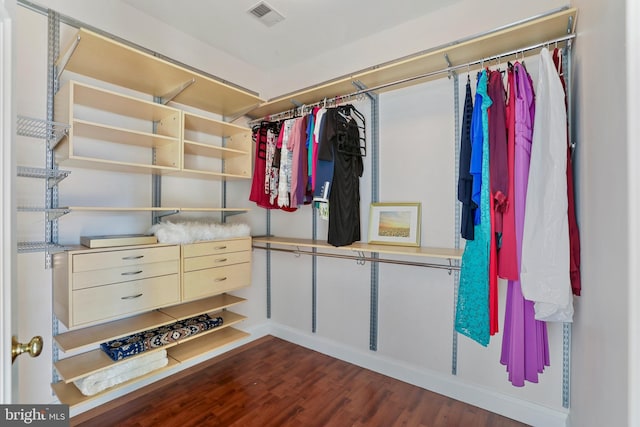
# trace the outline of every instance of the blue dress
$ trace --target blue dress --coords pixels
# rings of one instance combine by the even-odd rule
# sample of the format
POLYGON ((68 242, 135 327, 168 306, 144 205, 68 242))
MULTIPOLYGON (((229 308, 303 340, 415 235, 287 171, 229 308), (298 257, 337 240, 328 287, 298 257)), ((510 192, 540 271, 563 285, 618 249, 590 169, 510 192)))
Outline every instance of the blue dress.
POLYGON ((467 240, 462 258, 461 272, 456 309, 455 327, 456 331, 470 338, 484 346, 488 346, 490 335, 489 310, 489 261, 491 237, 489 187, 488 109, 492 102, 487 93, 487 73, 484 69, 479 76, 476 92, 476 99, 472 121, 471 133, 472 141, 472 156, 470 169, 474 179, 474 193, 479 190, 479 210, 480 222, 475 225, 474 240, 467 240), (481 161, 480 174, 477 174, 479 158, 481 161), (475 183, 477 178, 481 178, 481 183, 475 183))

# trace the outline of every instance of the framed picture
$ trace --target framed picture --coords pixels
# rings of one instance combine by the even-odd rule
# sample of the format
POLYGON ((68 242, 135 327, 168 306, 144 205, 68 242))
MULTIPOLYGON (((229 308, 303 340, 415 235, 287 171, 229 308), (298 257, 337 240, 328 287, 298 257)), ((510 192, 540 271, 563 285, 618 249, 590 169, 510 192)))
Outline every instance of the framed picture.
POLYGON ((370 209, 368 243, 410 246, 420 246, 421 203, 371 203, 370 209))

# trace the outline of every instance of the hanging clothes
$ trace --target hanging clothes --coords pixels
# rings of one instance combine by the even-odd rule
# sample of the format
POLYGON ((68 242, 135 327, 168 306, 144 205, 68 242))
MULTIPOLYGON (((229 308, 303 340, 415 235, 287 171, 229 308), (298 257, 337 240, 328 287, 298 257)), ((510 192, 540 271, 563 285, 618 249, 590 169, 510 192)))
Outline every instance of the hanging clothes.
POLYGON ((290 167, 291 171, 290 206, 297 207, 304 204, 304 200, 306 191, 307 179, 307 152, 306 148, 308 120, 308 116, 304 116, 295 119, 292 127, 290 136, 287 142, 287 148, 291 153, 291 163, 290 167))
POLYGON ((489 312, 489 255, 491 234, 490 223, 490 208, 489 173, 488 118, 487 109, 492 104, 487 92, 487 73, 485 69, 479 74, 471 128, 472 150, 470 169, 474 180, 473 184, 474 194, 477 188, 481 189, 478 196, 480 219, 474 230, 475 239, 467 241, 462 257, 460 281, 456 309, 455 327, 456 331, 470 338, 484 346, 488 346, 490 335, 489 312), (480 185, 476 185, 476 179, 482 179, 480 185), (479 175, 477 172, 479 163, 481 163, 479 175), (476 150, 481 150, 479 155, 476 150))
POLYGON ((489 298, 490 332, 492 336, 499 330, 498 310, 498 248, 503 229, 503 214, 508 203, 507 197, 508 191, 507 135, 506 126, 506 92, 504 88, 501 70, 489 71, 487 93, 492 102, 488 110, 489 142, 490 199, 491 227, 490 259, 489 270, 489 298))
POLYGON ((254 173, 252 179, 252 183, 249 200, 254 202, 259 206, 268 209, 272 209, 276 207, 269 198, 269 196, 265 189, 268 184, 266 177, 267 142, 269 127, 267 123, 262 123, 258 128, 253 131, 253 139, 255 140, 254 173))
POLYGON ((364 170, 362 158, 359 154, 360 135, 358 125, 355 119, 346 114, 347 110, 339 107, 329 110, 324 117, 324 136, 325 140, 319 149, 328 145, 332 147, 334 162, 334 166, 329 197, 329 222, 327 242, 334 246, 344 246, 360 240, 360 203, 359 180, 364 170))
POLYGON ((289 119, 284 121, 277 145, 277 148, 281 150, 280 161, 278 195, 278 207, 286 207, 290 206, 290 198, 292 173, 291 168, 293 157, 293 153, 289 148, 288 142, 291 135, 291 130, 295 122, 295 119, 289 119))
POLYGON ((474 240, 474 223, 475 211, 477 207, 476 203, 472 199, 472 192, 473 178, 470 172, 471 152, 471 124, 473 113, 473 103, 470 78, 467 75, 467 80, 465 94, 465 100, 463 110, 463 120, 461 128, 461 132, 459 164, 459 171, 457 195, 458 199, 462 204, 461 209, 461 237, 467 240, 474 240))
MULTIPOLYGON (((569 240, 570 244, 570 276, 572 291, 574 295, 579 296, 581 291, 580 258, 580 240, 575 208, 575 200, 573 178, 573 170, 570 145, 569 136, 567 131, 567 187, 568 209, 569 240)), ((553 61, 560 78, 565 95, 565 108, 567 108, 566 86, 563 73, 561 49, 555 48, 553 52, 553 61)))
POLYGON ((495 220, 495 226, 493 229, 495 233, 502 233, 502 215, 507 205, 508 183, 507 139, 506 126, 506 92, 503 85, 502 72, 498 70, 489 72, 488 86, 487 91, 492 103, 489 109, 489 137, 490 161, 489 159, 491 196, 494 204, 495 220))
MULTIPOLYGON (((538 383, 538 373, 542 373, 545 366, 549 366, 549 355, 546 323, 536 320, 533 302, 523 298, 520 280, 508 280, 507 289, 503 336, 500 361, 507 368, 509 381, 515 386, 523 387, 526 381, 538 383)), ((521 251, 532 139, 535 116, 535 107, 533 85, 530 77, 523 65, 517 62, 508 72, 509 96, 507 115, 508 138, 513 149, 508 156, 510 165, 513 161, 513 179, 512 202, 515 237, 516 269, 519 270, 521 251)), ((505 226, 511 222, 505 221, 505 226)))
POLYGON ((513 65, 509 63, 507 72, 508 88, 508 92, 505 115, 505 122, 507 133, 507 169, 508 183, 507 202, 502 215, 502 220, 503 224, 502 229, 501 243, 498 252, 498 276, 504 279, 519 280, 519 265, 517 261, 515 219, 515 193, 514 189, 515 155, 515 126, 516 112, 515 108, 516 100, 515 94, 516 92, 513 65))
POLYGON ((535 303, 536 320, 571 322, 573 315, 573 305, 569 269, 570 262, 569 253, 568 210, 566 167, 567 126, 564 93, 558 74, 555 69, 549 51, 546 47, 541 50, 538 83, 536 90, 536 118, 533 135, 530 170, 526 204, 521 266, 521 283, 524 296, 535 303))

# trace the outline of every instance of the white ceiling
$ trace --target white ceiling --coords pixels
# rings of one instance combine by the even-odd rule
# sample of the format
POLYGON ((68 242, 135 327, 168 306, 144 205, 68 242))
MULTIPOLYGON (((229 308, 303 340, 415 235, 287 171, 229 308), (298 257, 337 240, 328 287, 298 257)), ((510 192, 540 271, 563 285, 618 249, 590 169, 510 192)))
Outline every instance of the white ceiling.
POLYGON ((304 61, 307 57, 328 51, 372 34, 404 23, 462 0, 264 0, 268 5, 286 17, 283 21, 268 27, 248 13, 261 0, 189 0, 185 1, 165 0, 122 0, 127 4, 163 22, 261 69, 270 70, 304 61))

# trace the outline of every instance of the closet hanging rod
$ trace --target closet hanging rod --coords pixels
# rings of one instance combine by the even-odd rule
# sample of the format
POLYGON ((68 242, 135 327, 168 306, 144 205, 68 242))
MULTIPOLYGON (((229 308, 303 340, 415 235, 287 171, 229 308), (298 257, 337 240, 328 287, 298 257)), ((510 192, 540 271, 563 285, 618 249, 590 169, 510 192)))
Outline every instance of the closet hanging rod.
MULTIPOLYGON (((483 64, 498 59, 508 57, 529 51, 564 42, 568 42, 576 37, 575 32, 561 37, 534 44, 526 47, 516 49, 454 66, 448 66, 442 69, 429 72, 391 82, 378 85, 370 88, 366 88, 344 95, 338 95, 332 98, 327 98, 311 104, 308 104, 278 113, 251 120, 248 126, 252 126, 263 121, 270 121, 275 117, 288 115, 292 116, 304 113, 303 109, 310 109, 317 106, 321 106, 329 101, 349 99, 372 92, 394 86, 411 82, 417 80, 442 74, 448 74, 457 70, 467 68, 473 65, 483 64)), ((445 58, 449 58, 445 52, 445 58)))
POLYGON ((413 266, 432 268, 448 270, 450 272, 454 270, 460 270, 461 267, 452 264, 448 265, 442 264, 426 263, 406 261, 362 256, 346 255, 323 252, 318 252, 304 251, 297 249, 289 249, 269 247, 254 245, 252 247, 256 249, 261 249, 269 251, 275 251, 289 253, 296 255, 308 255, 355 260, 358 261, 367 261, 381 263, 395 264, 413 266))

